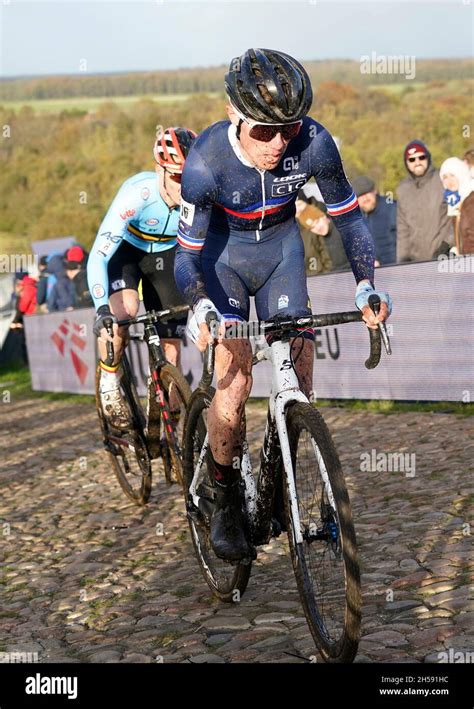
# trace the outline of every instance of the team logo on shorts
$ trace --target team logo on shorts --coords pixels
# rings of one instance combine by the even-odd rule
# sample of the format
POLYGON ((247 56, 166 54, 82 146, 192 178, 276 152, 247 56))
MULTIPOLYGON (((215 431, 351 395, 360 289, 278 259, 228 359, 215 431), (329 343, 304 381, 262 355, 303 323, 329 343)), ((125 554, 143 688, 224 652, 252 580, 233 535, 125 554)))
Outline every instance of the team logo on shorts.
POLYGON ((105 290, 101 284, 95 284, 92 289, 92 293, 93 297, 97 298, 102 298, 105 294, 105 290))
POLYGON ((229 298, 228 301, 230 306, 237 308, 240 308, 240 301, 237 300, 232 298, 229 298))
POLYGON ((280 295, 279 299, 278 300, 278 309, 282 309, 288 307, 289 301, 289 297, 286 295, 280 295))
POLYGON ((112 282, 111 287, 113 291, 115 291, 126 288, 126 285, 124 280, 123 279, 119 279, 112 282))
POLYGON ((178 337, 182 337, 185 333, 186 329, 186 325, 177 325, 175 329, 176 334, 178 337))
POLYGON ((155 218, 151 218, 146 221, 146 224, 149 225, 153 226, 158 224, 158 220, 155 218))

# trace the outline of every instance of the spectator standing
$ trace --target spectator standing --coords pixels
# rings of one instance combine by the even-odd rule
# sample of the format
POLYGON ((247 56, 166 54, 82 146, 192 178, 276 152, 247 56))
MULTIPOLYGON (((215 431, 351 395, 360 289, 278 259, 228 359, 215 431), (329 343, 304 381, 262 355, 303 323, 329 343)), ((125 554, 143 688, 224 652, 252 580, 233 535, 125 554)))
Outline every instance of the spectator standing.
POLYGON ((305 256, 305 268, 307 276, 317 275, 331 270, 331 260, 327 249, 324 243, 324 236, 319 235, 312 230, 317 226, 313 220, 308 218, 305 214, 305 209, 309 203, 314 207, 314 216, 324 216, 324 213, 316 207, 317 201, 312 197, 307 196, 301 189, 295 204, 296 210, 296 218, 299 224, 301 236, 304 244, 305 256))
POLYGON ((48 264, 48 257, 44 255, 40 257, 38 266, 39 272, 39 276, 37 286, 37 304, 42 311, 46 309, 46 304, 48 292, 48 281, 49 275, 47 270, 48 264))
POLYGON ((474 148, 470 148, 470 149, 466 151, 463 157, 463 161, 465 162, 469 169, 472 183, 474 190, 474 148))
POLYGON ((322 202, 317 200, 313 197, 308 197, 301 189, 296 203, 297 215, 300 226, 300 230, 305 248, 305 264, 307 276, 325 272, 351 269, 344 247, 341 235, 327 214, 327 206, 322 202), (315 218, 310 225, 303 222, 304 216, 300 202, 304 201, 314 207, 313 213, 315 218))
POLYGON ((48 267, 57 278, 47 302, 49 312, 71 310, 77 307, 83 307, 82 303, 84 298, 84 294, 77 296, 75 279, 84 267, 87 259, 86 253, 82 247, 78 245, 74 245, 66 251, 60 262, 56 261, 56 256, 52 259, 48 267))
POLYGON ((65 261, 66 273, 73 283, 75 294, 75 307, 80 308, 93 307, 93 302, 89 289, 87 279, 87 266, 88 254, 81 246, 73 246, 66 252, 65 261))
POLYGON ((360 209, 374 240, 376 252, 375 266, 391 264, 396 263, 396 223, 397 215, 396 202, 389 202, 381 195, 377 193, 374 180, 367 176, 359 176, 352 180, 352 185, 357 196, 360 209))
POLYGON ((48 272, 47 295, 46 305, 49 312, 51 309, 58 310, 59 308, 55 307, 57 296, 55 293, 55 288, 57 281, 65 276, 65 269, 63 255, 61 254, 55 254, 49 257, 48 256, 47 274, 48 272))
POLYGON ((14 330, 15 327, 22 327, 23 321, 23 317, 26 315, 33 315, 36 311, 36 301, 37 283, 35 279, 28 275, 22 274, 21 278, 16 279, 15 283, 16 303, 16 311, 11 326, 14 330))
POLYGON ((444 197, 444 191, 440 181, 437 169, 432 165, 430 152, 421 140, 413 140, 404 149, 404 161, 409 176, 401 181, 397 189, 397 262, 424 261, 434 259, 441 253, 447 253, 453 244, 453 229, 447 214, 447 207, 444 197))
POLYGON ((458 254, 474 254, 474 188, 469 168, 466 162, 456 157, 451 157, 444 161, 440 170, 440 177, 445 193, 446 200, 449 205, 454 223, 454 230, 456 237, 456 250, 458 254))

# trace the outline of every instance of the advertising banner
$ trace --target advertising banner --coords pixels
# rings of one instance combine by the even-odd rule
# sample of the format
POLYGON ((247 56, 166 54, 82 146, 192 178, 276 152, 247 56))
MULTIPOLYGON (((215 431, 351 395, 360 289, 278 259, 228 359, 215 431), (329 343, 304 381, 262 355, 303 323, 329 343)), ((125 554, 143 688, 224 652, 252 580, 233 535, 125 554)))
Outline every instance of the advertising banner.
MULTIPOLYGON (((383 350, 380 366, 368 371, 363 364, 369 352, 368 330, 362 322, 316 330, 313 398, 472 401, 474 396, 474 325, 473 290, 474 256, 444 261, 384 267, 376 270, 376 285, 390 293, 394 302, 394 310, 388 324, 393 353, 389 358, 383 350)), ((96 350, 92 329, 94 310, 86 310, 34 316, 25 319, 27 342, 34 389, 83 393, 93 393, 96 350)), ((348 272, 309 277, 308 286, 313 312, 323 313, 353 310, 355 286, 352 274, 348 272)), ((182 358, 183 371, 192 387, 196 386, 202 373, 201 357, 194 345, 185 337, 182 358)), ((143 343, 130 343, 129 355, 142 392, 147 373, 147 353, 143 343)), ((271 369, 269 363, 263 362, 254 367, 252 396, 263 397, 269 394, 271 369)), ((257 320, 253 310, 250 319, 257 320)))

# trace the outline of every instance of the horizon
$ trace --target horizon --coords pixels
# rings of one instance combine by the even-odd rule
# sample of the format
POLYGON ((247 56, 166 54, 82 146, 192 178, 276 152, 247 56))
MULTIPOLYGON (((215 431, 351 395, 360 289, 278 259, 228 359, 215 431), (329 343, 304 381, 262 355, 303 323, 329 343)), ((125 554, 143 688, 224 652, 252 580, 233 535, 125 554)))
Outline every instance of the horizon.
MULTIPOLYGON (((131 74, 148 74, 187 71, 197 71, 201 69, 209 69, 228 68, 226 63, 207 65, 181 66, 173 68, 159 69, 140 69, 108 71, 59 73, 45 74, 28 74, 22 75, 0 76, 0 82, 9 81, 39 79, 50 79, 67 77, 70 78, 81 78, 103 76, 119 76, 131 74)), ((446 57, 437 56, 417 58, 417 63, 436 61, 445 62, 455 62, 472 61, 474 70, 474 60, 472 56, 446 57)), ((304 64, 309 63, 341 62, 356 63, 360 63, 360 59, 355 59, 339 57, 327 57, 323 59, 307 59, 301 60, 304 64)), ((394 54, 385 56, 405 56, 394 54)))
POLYGON ((4 0, 0 5, 1 24, 0 77, 8 80, 63 76, 77 76, 187 70, 225 66, 249 47, 272 47, 296 57, 302 62, 334 60, 343 53, 348 61, 357 61, 375 51, 378 55, 415 57, 417 61, 433 58, 451 60, 472 58, 473 32, 472 28, 473 4, 466 2, 414 2, 394 1, 369 2, 347 1, 330 3, 324 0, 257 0, 250 4, 245 0, 143 0, 138 2, 97 0, 91 3, 74 0, 52 0, 16 1, 4 0))

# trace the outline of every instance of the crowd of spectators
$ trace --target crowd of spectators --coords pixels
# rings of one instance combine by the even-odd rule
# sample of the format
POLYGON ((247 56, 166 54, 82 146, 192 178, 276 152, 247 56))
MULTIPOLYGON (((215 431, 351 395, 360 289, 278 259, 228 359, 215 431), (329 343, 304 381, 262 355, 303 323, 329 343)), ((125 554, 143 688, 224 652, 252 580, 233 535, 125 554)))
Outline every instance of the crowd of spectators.
MULTIPOLYGON (((404 148, 403 159, 408 174, 398 185, 395 198, 393 194, 379 195, 373 179, 366 175, 355 177, 352 181, 362 215, 373 237, 376 255, 375 266, 434 260, 443 255, 464 255, 474 253, 474 149, 468 150, 462 158, 451 157, 444 161, 439 171, 433 164, 430 151, 421 140, 413 140, 404 148)), ((305 247, 307 276, 332 271, 348 270, 349 266, 343 247, 341 237, 322 202, 316 186, 309 183, 299 192, 296 204, 296 213, 305 247)))
POLYGON ((87 265, 88 253, 82 246, 75 244, 62 253, 57 253, 41 256, 38 265, 39 276, 35 277, 27 272, 16 272, 14 279, 14 300, 15 314, 11 325, 12 329, 22 327, 23 317, 30 314, 61 311, 65 311, 92 306, 92 299, 89 292, 87 282, 87 265))
MULTIPOLYGON (((404 148, 403 159, 408 175, 397 185, 396 200, 392 194, 379 194, 373 179, 366 175, 357 176, 352 181, 362 215, 372 235, 375 246, 375 267, 399 263, 433 260, 444 254, 462 255, 474 253, 474 148, 467 151, 463 158, 451 157, 445 160, 439 171, 432 163, 430 151, 421 140, 413 140, 404 148)), ((39 274, 37 278, 25 272, 15 274, 14 287, 15 314, 11 325, 12 329, 22 327, 23 317, 30 314, 73 310, 93 306, 87 283, 87 250, 75 243, 64 252, 41 256, 39 260, 39 274)), ((331 219, 314 183, 308 183, 299 193, 296 202, 296 214, 305 248, 306 275, 315 275, 332 271, 344 271, 350 268, 340 233, 331 219)))

